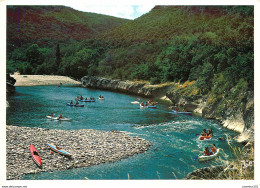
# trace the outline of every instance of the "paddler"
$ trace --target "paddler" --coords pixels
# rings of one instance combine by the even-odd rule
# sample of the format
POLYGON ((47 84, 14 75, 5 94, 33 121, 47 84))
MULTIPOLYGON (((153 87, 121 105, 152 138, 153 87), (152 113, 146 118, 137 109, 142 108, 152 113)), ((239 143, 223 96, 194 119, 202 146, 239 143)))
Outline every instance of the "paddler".
POLYGON ((205 128, 201 134, 201 136, 207 136, 206 130, 205 128))
POLYGON ((209 129, 207 135, 209 136, 213 136, 213 133, 211 128, 210 131, 209 129))
POLYGON ((73 101, 71 100, 70 104, 74 105, 73 104, 73 101))
POLYGON ((204 154, 205 156, 209 156, 209 151, 208 147, 205 147, 204 154))
POLYGON ((217 149, 215 145, 215 144, 212 144, 212 146, 211 150, 214 155, 217 151, 217 149))
POLYGON ((53 117, 54 117, 53 113, 52 112, 50 116, 53 117))
POLYGON ((144 102, 143 103, 142 101, 141 106, 144 106, 144 102))
POLYGON ((58 119, 62 119, 63 117, 61 113, 58 119))

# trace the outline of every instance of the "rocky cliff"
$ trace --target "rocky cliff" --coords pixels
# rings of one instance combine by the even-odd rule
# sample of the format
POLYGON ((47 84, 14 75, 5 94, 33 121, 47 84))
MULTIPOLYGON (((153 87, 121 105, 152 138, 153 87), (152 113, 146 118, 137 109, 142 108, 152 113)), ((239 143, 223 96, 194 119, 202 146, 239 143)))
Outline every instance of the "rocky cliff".
POLYGON ((122 92, 130 94, 138 95, 146 97, 154 97, 162 95, 165 95, 166 91, 171 87, 170 84, 154 85, 150 85, 144 82, 138 82, 130 81, 126 80, 126 81, 111 79, 99 77, 91 76, 86 76, 82 78, 81 77, 82 86, 84 87, 100 89, 115 91, 122 92))
POLYGON ((248 92, 244 95, 246 96, 243 104, 236 104, 232 105, 232 100, 227 102, 231 103, 230 107, 223 106, 224 98, 216 103, 211 103, 208 96, 196 95, 187 95, 183 94, 183 90, 177 89, 171 91, 167 92, 166 96, 172 101, 174 105, 179 106, 183 108, 188 111, 196 112, 201 114, 203 118, 210 119, 215 119, 220 121, 224 127, 240 133, 240 135, 234 138, 239 142, 243 142, 245 143, 254 141, 254 97, 252 92, 248 92))

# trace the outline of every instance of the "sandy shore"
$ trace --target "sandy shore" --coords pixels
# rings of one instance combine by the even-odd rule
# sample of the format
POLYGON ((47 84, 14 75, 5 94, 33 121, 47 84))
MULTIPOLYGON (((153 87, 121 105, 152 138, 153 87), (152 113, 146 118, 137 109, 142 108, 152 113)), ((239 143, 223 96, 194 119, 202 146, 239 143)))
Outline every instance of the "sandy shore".
POLYGON ((57 85, 61 83, 67 85, 77 85, 82 83, 80 81, 76 81, 68 77, 64 76, 46 75, 19 75, 15 74, 10 76, 17 80, 16 81, 15 86, 31 86, 50 85, 57 85))
POLYGON ((85 167, 102 163, 112 162, 147 151, 151 143, 142 138, 130 136, 120 131, 101 131, 88 129, 74 130, 61 130, 51 129, 35 128, 11 126, 6 126, 6 176, 7 180, 16 179, 21 179, 23 175, 31 173, 37 173, 46 171, 63 170, 74 168, 85 167), (42 160, 42 168, 39 168, 33 160, 30 151, 30 144, 33 144, 38 151, 42 160), (48 143, 59 146, 68 152, 72 154, 71 158, 66 157, 55 152, 51 153, 50 149, 46 144, 48 143))

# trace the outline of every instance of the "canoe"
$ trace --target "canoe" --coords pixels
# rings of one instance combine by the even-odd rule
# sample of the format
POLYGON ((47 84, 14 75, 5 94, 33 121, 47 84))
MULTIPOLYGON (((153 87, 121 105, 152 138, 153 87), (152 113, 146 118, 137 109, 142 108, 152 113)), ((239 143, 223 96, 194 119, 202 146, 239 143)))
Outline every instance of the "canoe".
POLYGON ((71 154, 66 151, 62 149, 57 149, 56 146, 55 146, 51 144, 47 144, 51 149, 52 150, 62 155, 69 156, 73 156, 71 154))
POLYGON ((212 155, 207 156, 203 155, 202 155, 198 157, 198 161, 201 161, 199 162, 204 161, 210 160, 215 158, 219 155, 220 151, 220 148, 218 148, 216 153, 212 155))
POLYGON ((49 119, 54 120, 58 120, 58 117, 45 116, 49 119))
POLYGON ((72 118, 68 118, 64 117, 62 118, 58 118, 59 121, 72 121, 72 118))
POLYGON ((207 136, 200 136, 199 138, 200 140, 209 139, 213 136, 211 135, 207 136))
POLYGON ((186 115, 192 115, 192 112, 180 112, 173 110, 172 111, 173 114, 186 115))
POLYGON ((78 104, 73 104, 67 103, 67 106, 82 107, 84 107, 84 105, 78 104))
POLYGON ((36 164, 40 167, 42 165, 41 158, 39 154, 39 153, 34 146, 35 145, 30 144, 30 151, 33 159, 36 164))
POLYGON ((139 104, 139 102, 137 101, 134 101, 130 103, 134 104, 139 104))
POLYGON ((72 121, 72 118, 67 118, 65 117, 61 118, 57 117, 45 116, 48 118, 52 120, 66 121, 72 121))

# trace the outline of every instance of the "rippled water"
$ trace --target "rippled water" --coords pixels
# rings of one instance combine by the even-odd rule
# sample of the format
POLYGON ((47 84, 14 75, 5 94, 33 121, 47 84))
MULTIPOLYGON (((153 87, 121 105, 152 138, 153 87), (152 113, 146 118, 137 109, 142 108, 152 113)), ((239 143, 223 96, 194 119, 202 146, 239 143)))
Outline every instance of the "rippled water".
MULTIPOLYGON (((86 179, 128 179, 181 179, 194 169, 214 165, 223 164, 223 160, 229 160, 233 158, 232 151, 227 141, 221 141, 217 139, 229 135, 234 136, 237 134, 224 128, 215 121, 193 116, 178 116, 171 114, 168 108, 169 103, 162 101, 158 101, 158 109, 140 109, 138 105, 130 103, 133 101, 141 101, 148 100, 143 98, 119 93, 75 87, 39 86, 35 87, 17 87, 15 96, 8 97, 10 106, 7 110, 7 124, 23 126, 47 128, 52 129, 63 129, 67 130, 76 129, 119 130, 123 131, 130 135, 144 138, 153 144, 148 151, 119 161, 92 166, 86 168, 72 169, 64 171, 46 172, 35 174, 26 175, 23 179, 86 179), (194 159, 204 147, 214 143, 224 151, 217 159, 200 163, 194 159), (106 100, 98 100, 94 103, 82 103, 86 106, 82 108, 69 107, 65 105, 79 95, 90 98, 92 96, 96 98, 100 95, 104 96, 106 100), (198 135, 203 128, 208 129, 212 128, 214 133, 214 139, 203 141, 198 140, 198 135), (65 122, 51 121, 45 117, 52 112, 58 115, 61 113, 66 117, 73 118, 72 122, 65 122)), ((236 143, 231 141, 233 146, 240 146, 236 143)))

